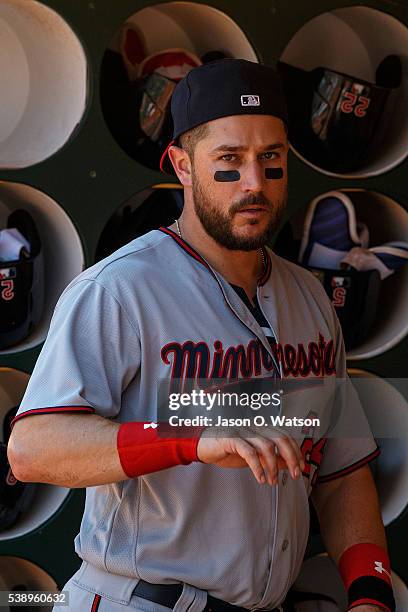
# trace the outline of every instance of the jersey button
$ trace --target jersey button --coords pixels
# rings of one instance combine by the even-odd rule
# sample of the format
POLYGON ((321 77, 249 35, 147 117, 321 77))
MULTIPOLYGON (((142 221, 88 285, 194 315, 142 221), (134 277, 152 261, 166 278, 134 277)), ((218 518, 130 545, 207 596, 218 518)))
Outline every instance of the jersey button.
POLYGON ((285 539, 282 544, 282 551, 284 551, 288 548, 289 544, 289 541, 285 539))
POLYGON ((286 471, 284 471, 282 477, 282 484, 284 487, 287 481, 288 476, 286 471))

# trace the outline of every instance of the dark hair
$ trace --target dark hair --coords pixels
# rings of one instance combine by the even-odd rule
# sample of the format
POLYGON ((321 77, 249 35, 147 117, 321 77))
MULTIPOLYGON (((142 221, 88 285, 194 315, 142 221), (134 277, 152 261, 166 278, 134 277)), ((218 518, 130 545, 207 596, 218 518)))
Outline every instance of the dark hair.
POLYGON ((209 130, 207 122, 199 125, 184 133, 179 137, 179 146, 185 150, 188 154, 190 158, 193 164, 194 158, 194 151, 196 146, 198 142, 207 136, 209 130))

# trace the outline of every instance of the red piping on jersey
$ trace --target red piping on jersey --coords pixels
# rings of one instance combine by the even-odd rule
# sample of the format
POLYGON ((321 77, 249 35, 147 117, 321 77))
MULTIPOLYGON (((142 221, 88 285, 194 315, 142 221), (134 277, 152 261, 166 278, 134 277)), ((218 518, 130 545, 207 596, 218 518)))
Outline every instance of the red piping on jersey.
POLYGON ((62 406, 60 407, 48 407, 28 410, 16 416, 12 421, 10 426, 12 429, 16 421, 24 417, 35 414, 44 414, 61 412, 74 413, 78 412, 93 413, 96 411, 93 407, 85 406, 62 406))
POLYGON ((97 612, 101 599, 101 595, 97 594, 95 594, 92 605, 91 612, 97 612))
POLYGON ((334 472, 325 476, 318 477, 317 484, 320 483, 327 482, 346 475, 356 470, 366 464, 380 455, 381 451, 379 447, 377 449, 365 457, 361 459, 347 467, 336 472, 334 472))
MULTIPOLYGON (((203 265, 215 276, 211 268, 207 262, 200 256, 198 252, 180 237, 172 230, 166 227, 160 226, 162 227, 157 228, 164 233, 172 237, 187 253, 198 261, 203 265)), ((271 271, 271 260, 269 254, 266 249, 262 248, 262 251, 265 257, 266 265, 265 269, 262 274, 258 279, 258 286, 263 286, 269 278, 271 271)))
POLYGON ((210 267, 204 259, 187 243, 174 232, 168 228, 164 227, 159 227, 159 230, 171 236, 189 255, 193 257, 203 265, 210 271, 211 271, 210 267))

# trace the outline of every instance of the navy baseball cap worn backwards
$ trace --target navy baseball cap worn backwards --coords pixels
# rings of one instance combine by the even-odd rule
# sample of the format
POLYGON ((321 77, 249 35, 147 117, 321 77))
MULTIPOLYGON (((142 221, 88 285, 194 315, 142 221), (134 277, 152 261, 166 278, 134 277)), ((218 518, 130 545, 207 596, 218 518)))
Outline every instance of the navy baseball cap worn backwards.
POLYGON ((288 120, 285 99, 279 74, 273 68, 253 62, 241 59, 223 59, 204 64, 192 69, 177 85, 172 95, 171 104, 171 111, 174 125, 173 138, 164 151, 160 163, 160 170, 165 171, 173 171, 172 165, 167 155, 169 147, 176 143, 180 135, 204 123, 226 116, 255 114, 276 116, 287 124, 288 120))

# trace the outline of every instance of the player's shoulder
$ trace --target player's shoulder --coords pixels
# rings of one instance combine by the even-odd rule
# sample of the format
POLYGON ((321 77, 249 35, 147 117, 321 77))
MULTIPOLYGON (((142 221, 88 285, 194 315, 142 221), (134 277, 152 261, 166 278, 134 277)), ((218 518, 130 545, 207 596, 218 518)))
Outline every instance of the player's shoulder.
POLYGON ((320 280, 309 270, 291 261, 284 258, 269 250, 272 262, 272 268, 274 272, 280 276, 281 281, 287 288, 290 293, 297 293, 307 298, 308 302, 320 312, 328 322, 333 320, 333 316, 334 310, 330 300, 320 280))
POLYGON ((174 250, 170 253, 173 241, 167 234, 159 230, 153 230, 131 241, 96 263, 85 269, 70 282, 64 290, 61 296, 80 290, 89 285, 98 285, 115 294, 121 286, 140 284, 147 279, 151 282, 153 272, 159 274, 165 263, 175 256, 174 250))
POLYGON ((269 250, 272 261, 272 266, 278 269, 280 275, 284 278, 286 276, 289 280, 289 278, 298 285, 302 287, 306 287, 319 295, 323 295, 327 296, 321 283, 313 273, 307 269, 289 260, 284 258, 269 250))

